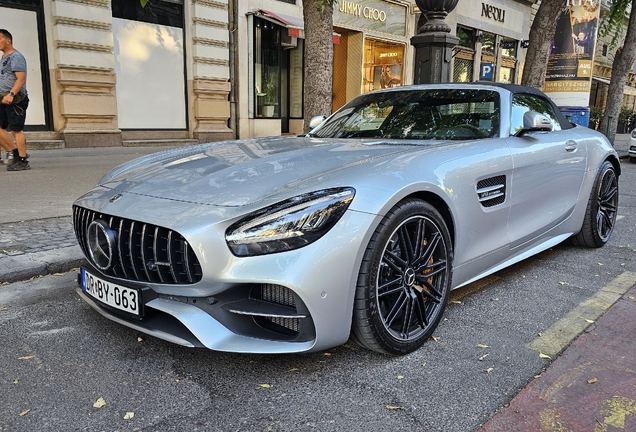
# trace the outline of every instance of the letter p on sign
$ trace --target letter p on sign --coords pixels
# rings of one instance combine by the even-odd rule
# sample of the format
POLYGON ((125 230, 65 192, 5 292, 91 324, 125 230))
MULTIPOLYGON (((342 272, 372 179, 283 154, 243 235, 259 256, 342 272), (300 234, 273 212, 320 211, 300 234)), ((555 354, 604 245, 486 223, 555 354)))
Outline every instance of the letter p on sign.
POLYGON ((492 80, 493 76, 493 63, 481 63, 481 68, 480 79, 485 80, 492 80))

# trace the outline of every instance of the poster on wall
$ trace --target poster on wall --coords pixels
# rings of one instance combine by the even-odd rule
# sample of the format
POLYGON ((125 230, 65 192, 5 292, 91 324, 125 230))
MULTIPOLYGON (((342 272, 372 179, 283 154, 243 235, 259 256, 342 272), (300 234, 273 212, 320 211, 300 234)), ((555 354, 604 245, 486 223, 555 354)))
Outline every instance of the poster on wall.
POLYGON ((569 106, 588 107, 594 56, 600 10, 600 0, 568 0, 558 23, 554 38, 551 45, 549 54, 544 87, 544 92, 553 99, 558 106, 569 106))

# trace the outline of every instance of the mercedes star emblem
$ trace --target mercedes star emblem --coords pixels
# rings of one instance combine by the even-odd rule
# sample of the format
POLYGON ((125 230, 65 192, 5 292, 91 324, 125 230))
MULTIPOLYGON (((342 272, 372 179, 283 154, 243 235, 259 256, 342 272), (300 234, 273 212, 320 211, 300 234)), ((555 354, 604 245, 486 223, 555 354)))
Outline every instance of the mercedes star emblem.
POLYGON ((114 231, 112 231, 106 222, 98 219, 90 223, 87 229, 87 244, 89 253, 93 263, 97 268, 104 271, 109 269, 113 263, 116 243, 116 236, 114 231))

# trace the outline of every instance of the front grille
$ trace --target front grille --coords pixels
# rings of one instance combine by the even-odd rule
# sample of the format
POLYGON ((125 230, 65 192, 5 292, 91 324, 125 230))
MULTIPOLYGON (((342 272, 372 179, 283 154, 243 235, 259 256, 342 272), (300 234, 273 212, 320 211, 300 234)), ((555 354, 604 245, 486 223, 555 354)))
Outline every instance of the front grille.
POLYGON ((90 260, 90 255, 87 243, 87 228, 94 220, 103 220, 115 234, 115 242, 113 262, 110 267, 105 270, 101 270, 105 275, 134 281, 170 284, 192 284, 200 281, 202 277, 201 266, 192 248, 183 236, 173 230, 145 223, 109 215, 74 206, 73 211, 73 224, 77 239, 86 257, 90 260))

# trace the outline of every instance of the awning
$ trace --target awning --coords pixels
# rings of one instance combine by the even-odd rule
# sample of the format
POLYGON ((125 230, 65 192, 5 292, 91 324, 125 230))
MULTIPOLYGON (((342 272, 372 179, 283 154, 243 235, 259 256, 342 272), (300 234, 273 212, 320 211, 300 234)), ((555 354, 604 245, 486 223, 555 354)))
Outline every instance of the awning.
MULTIPOLYGON (((304 38, 304 23, 303 19, 283 14, 277 13, 262 9, 259 9, 252 12, 254 15, 267 20, 276 24, 287 28, 289 37, 304 38)), ((333 44, 340 44, 340 34, 333 32, 333 44)))
MULTIPOLYGON (((636 96, 636 88, 626 85, 625 84, 623 94, 626 95, 636 96)), ((592 79, 599 82, 609 85, 610 84, 610 80, 606 78, 599 77, 593 76, 592 79)))

